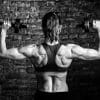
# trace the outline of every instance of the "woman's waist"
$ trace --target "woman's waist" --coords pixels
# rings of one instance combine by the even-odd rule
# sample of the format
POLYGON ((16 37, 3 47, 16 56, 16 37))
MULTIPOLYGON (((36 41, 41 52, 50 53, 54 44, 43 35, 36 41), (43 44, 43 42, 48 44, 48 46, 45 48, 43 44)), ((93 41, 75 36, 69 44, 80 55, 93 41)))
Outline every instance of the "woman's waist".
POLYGON ((61 94, 68 93, 68 90, 67 90, 59 91, 61 90, 57 91, 50 91, 42 89, 37 89, 36 93, 45 94, 61 94))
POLYGON ((62 82, 62 84, 58 84, 58 83, 55 84, 51 83, 49 84, 48 82, 43 84, 42 82, 42 84, 38 82, 39 83, 37 89, 40 91, 50 93, 54 93, 58 92, 56 93, 61 92, 68 92, 68 84, 67 86, 66 82, 62 82), (47 85, 47 83, 48 83, 48 84, 47 85), (57 84, 57 85, 56 86, 56 84, 57 84))

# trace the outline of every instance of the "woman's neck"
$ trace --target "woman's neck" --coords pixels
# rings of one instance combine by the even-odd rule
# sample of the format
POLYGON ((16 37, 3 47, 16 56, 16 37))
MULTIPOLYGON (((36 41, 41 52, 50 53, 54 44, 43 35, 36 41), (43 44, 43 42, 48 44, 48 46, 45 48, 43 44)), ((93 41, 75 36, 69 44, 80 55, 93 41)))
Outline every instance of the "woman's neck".
POLYGON ((46 45, 47 44, 52 46, 55 45, 59 43, 59 41, 54 41, 51 43, 50 41, 46 41, 46 45))

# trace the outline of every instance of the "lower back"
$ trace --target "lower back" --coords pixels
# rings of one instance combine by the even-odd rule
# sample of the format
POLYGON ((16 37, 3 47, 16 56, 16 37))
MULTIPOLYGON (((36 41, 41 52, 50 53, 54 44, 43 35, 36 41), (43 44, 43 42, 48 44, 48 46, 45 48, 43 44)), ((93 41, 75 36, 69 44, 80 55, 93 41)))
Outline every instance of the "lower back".
POLYGON ((67 72, 65 73, 66 72, 62 73, 55 72, 57 73, 53 72, 47 72, 43 73, 38 73, 37 75, 37 79, 38 83, 37 81, 38 85, 38 89, 39 91, 50 92, 68 92, 68 86, 66 82, 66 78, 67 72))

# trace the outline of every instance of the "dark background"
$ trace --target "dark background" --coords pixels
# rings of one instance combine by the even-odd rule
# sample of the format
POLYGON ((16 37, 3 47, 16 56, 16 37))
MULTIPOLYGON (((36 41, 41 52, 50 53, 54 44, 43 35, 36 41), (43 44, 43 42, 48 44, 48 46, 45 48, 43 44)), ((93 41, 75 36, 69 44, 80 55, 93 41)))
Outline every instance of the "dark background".
MULTIPOLYGON (((84 19, 88 18, 89 19, 100 19, 99 8, 100 10, 100 4, 99 0, 0 0, 0 31, 1 29, 1 25, 3 21, 4 20, 8 19, 12 21, 12 23, 15 23, 15 18, 20 19, 20 23, 21 23, 28 28, 22 27, 16 28, 14 24, 8 31, 8 34, 6 42, 7 42, 7 48, 15 47, 19 47, 32 43, 40 44, 44 41, 44 37, 41 26, 42 18, 47 12, 52 11, 56 11, 61 17, 61 22, 63 26, 63 28, 60 37, 61 42, 65 44, 70 43, 75 43, 80 45, 83 47, 98 49, 98 36, 97 31, 90 27, 88 30, 81 26, 80 26, 83 21, 84 23, 84 19)), ((1 100, 26 100, 33 96, 37 87, 36 83, 37 83, 35 75, 34 65, 32 65, 28 59, 23 60, 19 61, 15 60, 7 59, 0 57, 0 94, 1 100)), ((100 68, 99 60, 89 61, 85 61, 77 59, 74 59, 73 62, 68 70, 68 74, 67 81, 69 85, 69 92, 78 96, 79 96, 84 99, 88 97, 90 98, 95 97, 99 97, 100 93, 100 68)))

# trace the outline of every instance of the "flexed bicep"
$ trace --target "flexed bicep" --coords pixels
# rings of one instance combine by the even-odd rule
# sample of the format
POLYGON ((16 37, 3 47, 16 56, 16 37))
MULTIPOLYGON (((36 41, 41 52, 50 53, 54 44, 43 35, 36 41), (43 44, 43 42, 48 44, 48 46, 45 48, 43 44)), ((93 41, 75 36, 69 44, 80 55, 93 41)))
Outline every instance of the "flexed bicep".
POLYGON ((19 60, 27 58, 26 57, 26 56, 19 52, 18 49, 19 48, 13 48, 9 49, 4 53, 0 55, 7 58, 19 60))
POLYGON ((98 51, 94 49, 84 48, 80 46, 76 45, 74 45, 74 47, 73 45, 71 49, 72 57, 75 58, 79 58, 85 60, 93 60, 100 59, 100 55, 98 51))

